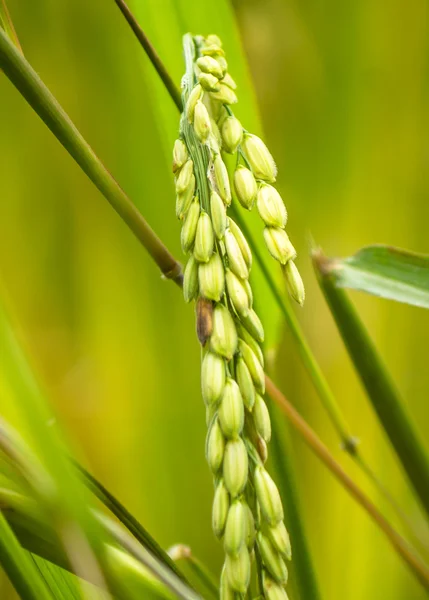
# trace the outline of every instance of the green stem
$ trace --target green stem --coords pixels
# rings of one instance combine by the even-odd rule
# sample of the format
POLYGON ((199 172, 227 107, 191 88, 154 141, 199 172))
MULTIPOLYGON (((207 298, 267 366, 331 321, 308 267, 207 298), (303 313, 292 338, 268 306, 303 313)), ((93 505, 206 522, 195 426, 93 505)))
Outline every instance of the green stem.
POLYGON ((107 170, 57 101, 30 65, 13 44, 1 28, 0 30, 0 67, 22 95, 104 196, 140 241, 160 268, 164 276, 181 286, 182 276, 180 264, 176 261, 145 220, 132 202, 107 170))
POLYGON ((169 74, 158 54, 153 46, 132 14, 125 1, 123 0, 115 0, 116 4, 122 13, 140 43, 144 49, 151 62, 165 86, 179 111, 182 111, 182 102, 180 93, 175 83, 169 74))
POLYGON ((330 261, 319 251, 313 251, 313 262, 321 288, 355 367, 367 392, 368 396, 377 415, 392 444, 410 482, 428 515, 429 515, 429 456, 405 408, 404 404, 367 331, 344 290, 336 287, 330 271, 330 261))
POLYGON ((23 600, 52 600, 52 596, 46 587, 44 582, 37 570, 29 555, 21 546, 1 511, 0 512, 0 564, 5 571, 15 589, 23 600))

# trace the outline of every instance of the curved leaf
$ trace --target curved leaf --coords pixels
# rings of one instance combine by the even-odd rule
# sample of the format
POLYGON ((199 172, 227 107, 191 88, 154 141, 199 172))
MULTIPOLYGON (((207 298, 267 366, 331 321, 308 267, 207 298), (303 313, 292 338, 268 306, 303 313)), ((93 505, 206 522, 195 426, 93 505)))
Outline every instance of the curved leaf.
POLYGON ((420 307, 429 308, 429 255, 419 254, 389 246, 376 245, 363 248, 354 255, 345 259, 329 261, 326 267, 333 276, 336 286, 360 290, 370 294, 420 307))

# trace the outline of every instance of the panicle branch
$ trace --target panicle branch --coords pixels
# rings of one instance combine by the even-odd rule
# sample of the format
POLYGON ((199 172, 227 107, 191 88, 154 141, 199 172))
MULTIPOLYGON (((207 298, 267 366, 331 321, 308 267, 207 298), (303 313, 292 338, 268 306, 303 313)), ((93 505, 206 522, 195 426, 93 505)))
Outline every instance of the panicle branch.
POLYGON ((221 577, 221 596, 222 600, 243 598, 249 587, 252 565, 256 565, 264 599, 287 599, 285 588, 288 577, 286 561, 291 559, 291 548, 278 489, 265 468, 271 431, 269 412, 263 398, 265 391, 264 360, 261 345, 264 340, 263 326, 253 307, 253 294, 249 279, 252 263, 252 254, 245 236, 236 223, 227 214, 234 195, 244 208, 251 210, 255 204, 265 226, 264 236, 269 252, 284 266, 290 294, 301 304, 304 299, 304 288, 294 261, 296 253, 285 231, 287 213, 282 198, 272 185, 277 175, 273 158, 260 138, 245 131, 230 108, 237 100, 235 83, 230 75, 220 39, 213 34, 205 38, 188 34, 184 39, 186 71, 182 81, 183 112, 180 123, 180 135, 174 144, 173 157, 176 191, 176 214, 182 223, 181 240, 183 250, 188 257, 184 275, 184 297, 186 302, 196 301, 197 334, 203 347, 201 372, 203 397, 206 407, 207 423, 206 458, 214 477, 215 491, 212 516, 213 532, 223 543, 226 557, 221 577), (231 181, 221 152, 237 155, 237 164, 231 181), (255 549, 260 559, 255 561, 255 549))

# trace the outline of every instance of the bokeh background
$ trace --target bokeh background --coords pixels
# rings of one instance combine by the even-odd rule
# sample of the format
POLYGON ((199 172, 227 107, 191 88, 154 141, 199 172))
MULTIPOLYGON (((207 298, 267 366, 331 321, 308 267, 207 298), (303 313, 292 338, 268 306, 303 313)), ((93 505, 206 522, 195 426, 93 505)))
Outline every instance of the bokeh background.
MULTIPOLYGON (((218 573, 223 551, 211 534, 210 520, 212 483, 204 458, 205 416, 199 393, 199 350, 194 331, 194 314, 171 284, 164 282, 144 251, 104 200, 4 76, 0 76, 0 269, 2 290, 13 312, 55 413, 78 456, 126 504, 164 547, 182 541, 218 573)), ((289 209, 289 232, 300 255, 298 263, 307 284, 307 302, 298 317, 365 454, 425 539, 429 538, 418 506, 407 490, 404 477, 363 393, 316 283, 308 255, 310 235, 331 255, 347 255, 368 244, 380 241, 429 253, 429 10, 426 0, 362 0, 353 3, 336 0, 215 0, 130 0, 130 5, 179 85, 182 72, 181 37, 186 31, 222 36, 232 74, 241 86, 236 114, 249 130, 263 132, 279 166, 278 186, 289 209)), ((178 114, 112 0, 9 0, 8 4, 26 56, 105 163, 175 255, 180 257, 179 226, 174 216, 174 195, 170 164, 170 150, 178 129, 178 114)), ((296 436, 290 431, 288 460, 293 463, 302 519, 324 600, 420 600, 426 596, 375 526, 296 436)), ((429 433, 429 317, 426 311, 356 294, 351 295, 393 375, 423 436, 429 433)), ((279 349, 271 368, 275 379, 353 477, 396 524, 392 511, 345 455, 296 354, 295 347, 257 273, 258 306, 268 330, 268 350, 279 349)), ((0 578, 0 597, 9 600, 16 597, 4 577, 0 578)))

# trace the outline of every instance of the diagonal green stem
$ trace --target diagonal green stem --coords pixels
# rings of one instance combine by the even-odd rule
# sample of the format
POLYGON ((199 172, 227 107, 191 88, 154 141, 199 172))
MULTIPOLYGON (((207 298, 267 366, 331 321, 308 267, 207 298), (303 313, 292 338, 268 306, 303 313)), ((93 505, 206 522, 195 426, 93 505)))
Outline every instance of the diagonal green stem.
POLYGON ((181 285, 182 277, 180 264, 176 261, 145 220, 141 214, 119 185, 110 174, 54 97, 31 66, 19 52, 0 27, 0 67, 11 81, 82 169, 105 197, 147 250, 161 270, 164 276, 181 285))
POLYGON ((313 251, 313 261, 319 283, 351 358, 372 403, 374 409, 399 459, 410 482, 429 516, 429 456, 406 410, 403 402, 358 314, 343 289, 337 288, 330 270, 330 261, 319 251, 313 251))
POLYGON ((182 109, 182 101, 180 92, 175 83, 169 74, 158 54, 149 40, 132 14, 129 8, 124 0, 115 0, 116 4, 122 13, 138 40, 142 46, 165 86, 180 112, 182 109))

